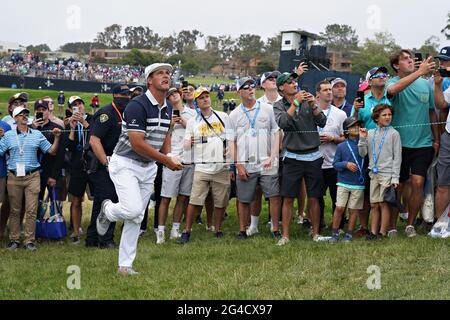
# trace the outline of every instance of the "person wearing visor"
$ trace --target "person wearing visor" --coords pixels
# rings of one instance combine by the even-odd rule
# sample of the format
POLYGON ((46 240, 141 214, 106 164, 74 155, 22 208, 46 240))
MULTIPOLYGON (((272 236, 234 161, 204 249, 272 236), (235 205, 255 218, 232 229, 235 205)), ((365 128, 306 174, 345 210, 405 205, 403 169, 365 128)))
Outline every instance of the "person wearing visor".
POLYGON ((40 180, 40 164, 38 158, 38 150, 45 154, 56 155, 60 141, 61 131, 59 128, 55 128, 51 131, 55 138, 54 145, 50 144, 42 133, 28 127, 28 118, 30 111, 26 108, 21 106, 14 109, 12 116, 17 125, 16 129, 7 132, 0 140, 0 157, 8 152, 10 156, 8 163, 8 177, 7 184, 9 201, 11 206, 10 219, 10 242, 7 248, 12 251, 16 250, 20 245, 20 212, 22 208, 23 199, 25 198, 25 220, 24 227, 25 235, 24 244, 26 249, 34 252, 37 248, 35 244, 35 235, 36 219, 38 203, 38 197, 41 185, 40 180))

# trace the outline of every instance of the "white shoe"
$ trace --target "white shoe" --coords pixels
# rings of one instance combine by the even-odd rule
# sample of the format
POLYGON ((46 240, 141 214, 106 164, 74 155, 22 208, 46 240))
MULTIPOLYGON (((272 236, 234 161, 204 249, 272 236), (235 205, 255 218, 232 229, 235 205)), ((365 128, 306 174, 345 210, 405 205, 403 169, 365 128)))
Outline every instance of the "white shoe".
POLYGON ((170 234, 170 239, 172 240, 181 238, 181 233, 178 231, 180 230, 174 229, 173 228, 170 234))
POLYGON ((134 270, 130 267, 119 267, 118 272, 120 274, 126 276, 135 276, 140 274, 134 270))
POLYGON ((318 235, 316 235, 313 237, 313 241, 316 242, 328 242, 332 241, 333 238, 331 237, 326 237, 318 235))
POLYGON ((146 233, 147 235, 147 230, 141 230, 140 229, 139 234, 140 237, 145 235, 146 233))
POLYGON ((412 238, 417 236, 416 230, 415 230, 414 226, 410 225, 408 225, 405 229, 406 236, 409 238, 412 238))
POLYGON ((284 246, 288 244, 289 242, 289 238, 283 237, 278 241, 277 246, 284 246))
POLYGON ((210 226, 206 226, 206 231, 211 232, 215 232, 215 227, 214 226, 208 227, 210 226))
POLYGON ((157 244, 161 244, 165 243, 165 232, 163 231, 159 231, 156 233, 157 239, 156 245, 157 244))
POLYGON ((249 227, 248 229, 247 227, 246 233, 248 237, 250 237, 259 233, 258 229, 256 228, 249 227))
POLYGON ((400 218, 403 220, 408 220, 409 214, 410 213, 406 212, 404 213, 399 213, 400 218))

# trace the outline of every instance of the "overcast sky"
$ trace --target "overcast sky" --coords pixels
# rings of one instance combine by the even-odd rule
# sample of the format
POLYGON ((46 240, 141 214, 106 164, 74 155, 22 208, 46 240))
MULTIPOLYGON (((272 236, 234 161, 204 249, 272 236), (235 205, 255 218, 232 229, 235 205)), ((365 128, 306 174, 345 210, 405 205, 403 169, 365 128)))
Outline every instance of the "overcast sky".
POLYGON ((342 0, 270 0, 225 0, 202 1, 190 0, 185 1, 175 0, 121 0, 61 0, 57 1, 43 0, 33 1, 16 0, 2 2, 1 7, 3 12, 0 30, 0 41, 16 42, 25 45, 46 43, 54 50, 66 42, 91 41, 96 37, 96 33, 115 23, 125 26, 148 26, 153 30, 163 36, 183 30, 197 29, 207 35, 220 35, 227 34, 236 37, 244 33, 259 34, 265 39, 275 35, 282 30, 301 29, 316 33, 323 31, 326 25, 334 23, 349 24, 356 29, 361 41, 378 31, 389 31, 400 45, 407 48, 420 47, 426 39, 433 35, 440 37, 442 45, 449 45, 449 41, 445 40, 440 31, 445 26, 450 8, 449 2, 444 0, 362 0, 358 1, 342 0))

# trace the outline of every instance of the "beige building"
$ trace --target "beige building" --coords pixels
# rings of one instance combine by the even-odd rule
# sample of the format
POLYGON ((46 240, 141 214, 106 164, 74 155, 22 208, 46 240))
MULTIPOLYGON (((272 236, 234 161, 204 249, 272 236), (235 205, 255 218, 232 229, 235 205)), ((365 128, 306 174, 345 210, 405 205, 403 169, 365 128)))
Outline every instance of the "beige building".
POLYGON ((343 72, 347 72, 351 73, 352 71, 353 62, 351 56, 355 53, 353 52, 340 52, 330 51, 330 49, 327 53, 327 56, 330 62, 330 70, 338 71, 343 72))
MULTIPOLYGON (((92 49, 91 48, 89 57, 92 59, 99 58, 104 59, 107 61, 124 58, 124 57, 132 51, 131 49, 92 49)), ((151 50, 141 49, 139 49, 140 52, 145 53, 153 53, 156 51, 151 50)))

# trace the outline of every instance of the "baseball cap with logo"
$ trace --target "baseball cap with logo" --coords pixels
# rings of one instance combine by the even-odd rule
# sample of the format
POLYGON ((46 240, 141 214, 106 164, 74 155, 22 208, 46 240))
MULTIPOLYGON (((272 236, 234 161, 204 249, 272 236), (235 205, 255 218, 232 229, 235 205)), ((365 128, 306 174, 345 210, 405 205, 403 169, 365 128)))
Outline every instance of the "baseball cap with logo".
POLYGON ((72 106, 73 103, 77 101, 81 101, 84 105, 84 102, 82 98, 78 96, 72 96, 68 99, 70 100, 68 101, 70 106, 72 106))
POLYGON ((199 87, 194 93, 194 99, 197 100, 202 94, 207 93, 209 94, 210 92, 207 88, 203 87, 199 87))
POLYGON ((8 102, 11 104, 15 101, 17 100, 21 100, 25 102, 28 102, 28 94, 24 92, 20 92, 22 93, 17 93, 11 97, 10 98, 8 102))
POLYGON ((436 58, 446 61, 450 61, 450 46, 448 46, 443 48, 442 48, 439 54, 436 58))
POLYGON ((294 72, 295 73, 290 73, 286 72, 280 75, 279 75, 276 81, 277 88, 278 87, 280 87, 282 85, 291 77, 294 79, 296 79, 298 78, 298 74, 294 72))
POLYGON ((369 81, 372 77, 378 73, 383 73, 388 74, 388 69, 386 67, 380 66, 382 67, 375 67, 369 70, 367 74, 366 75, 366 81, 369 81))
POLYGON ((269 78, 274 78, 276 79, 282 74, 278 71, 274 71, 270 72, 267 72, 262 75, 261 80, 261 85, 269 78))
POLYGON ((48 101, 43 100, 39 99, 41 100, 37 100, 34 105, 34 109, 37 110, 35 109, 42 108, 49 109, 49 105, 48 101))
POLYGON ((15 108, 12 114, 13 119, 14 118, 20 114, 25 113, 29 114, 30 112, 27 108, 23 107, 18 107, 16 108, 15 108))
POLYGON ((170 73, 171 71, 172 73, 173 69, 172 65, 165 63, 154 63, 156 64, 149 65, 145 70, 145 79, 146 79, 153 73, 162 69, 169 70, 170 73))
POLYGON ((250 83, 255 84, 255 82, 253 78, 249 77, 245 77, 240 79, 239 78, 237 85, 237 91, 239 91, 245 84, 250 83))
POLYGON ((117 85, 113 87, 112 92, 113 95, 118 94, 129 95, 130 93, 130 88, 126 85, 117 85))
POLYGON ((338 78, 334 79, 331 83, 332 88, 336 85, 340 83, 344 84, 347 88, 347 84, 346 80, 345 80, 341 78, 338 78))

